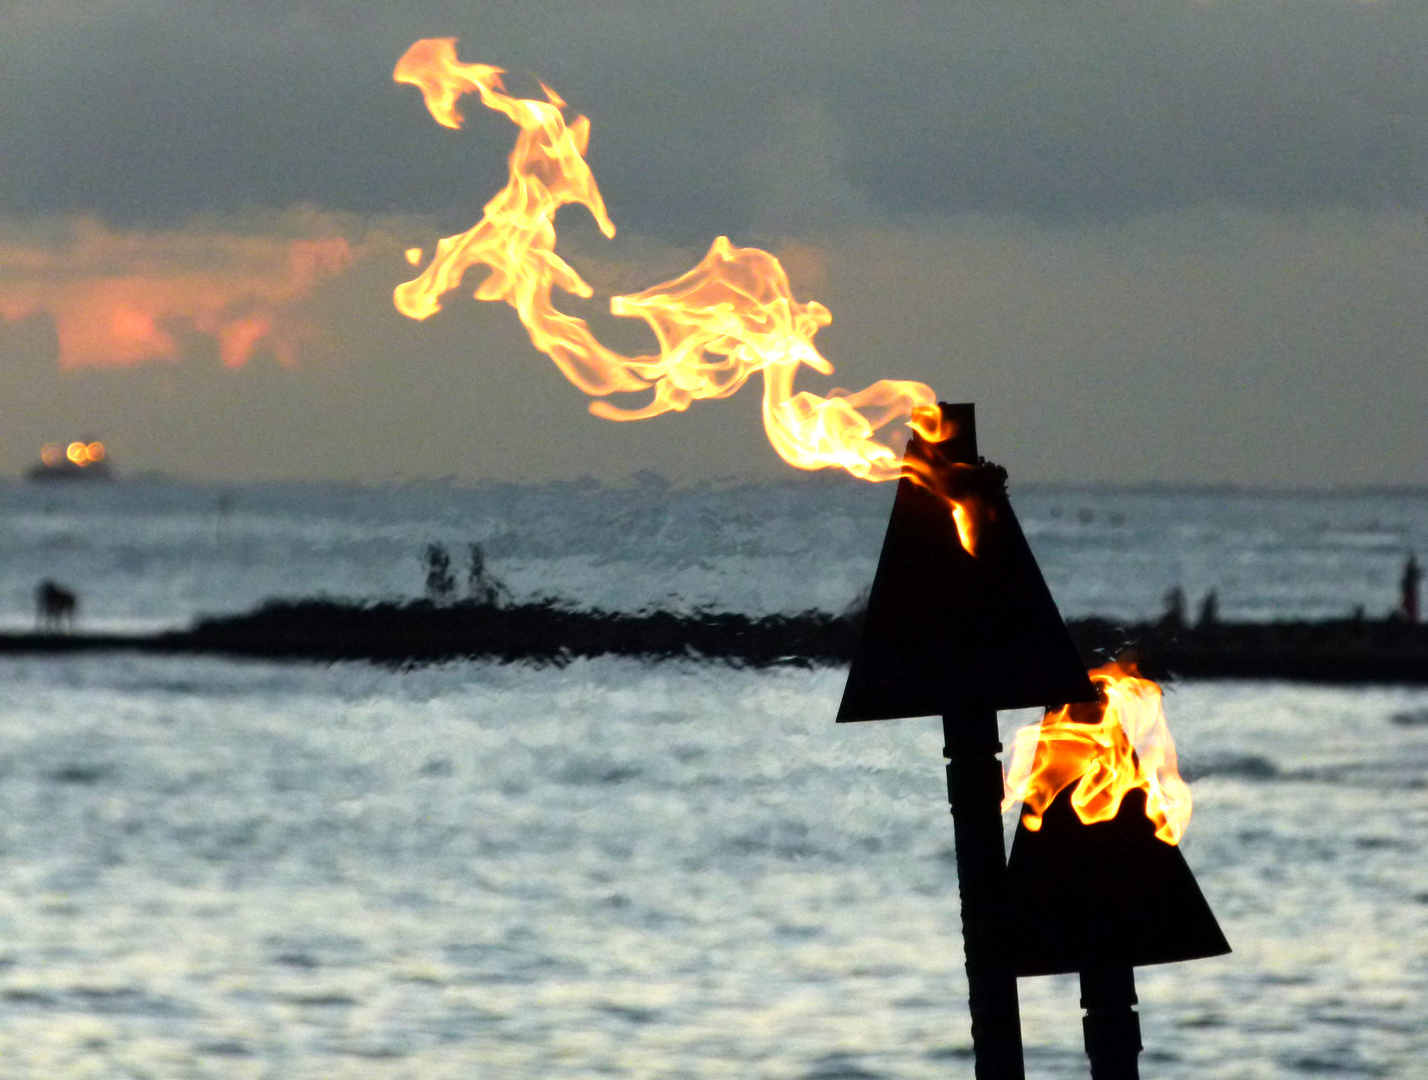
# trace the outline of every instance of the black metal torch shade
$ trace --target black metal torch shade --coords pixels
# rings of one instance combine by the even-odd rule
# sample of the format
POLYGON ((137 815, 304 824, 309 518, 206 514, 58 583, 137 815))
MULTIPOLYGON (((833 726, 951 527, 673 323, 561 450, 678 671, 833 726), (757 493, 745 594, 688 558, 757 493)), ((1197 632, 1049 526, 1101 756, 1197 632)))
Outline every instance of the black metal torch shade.
POLYGON ((1095 693, 1006 496, 1004 470, 977 455, 974 408, 969 404, 941 405, 944 422, 954 430, 950 439, 935 444, 915 435, 905 453, 905 462, 924 463, 949 493, 969 500, 977 533, 974 556, 963 546, 946 497, 905 476, 901 479, 837 718, 841 722, 952 714, 971 709, 1009 709, 1094 700, 1095 693))
POLYGON ((1045 812, 1038 832, 1019 823, 1007 867, 1011 962, 1019 977, 1079 972, 1106 965, 1133 967, 1212 957, 1232 951, 1178 846, 1164 842, 1155 835, 1155 824, 1145 814, 1146 789, 1130 790, 1113 819, 1085 825, 1071 806, 1074 784, 1060 792, 1045 812))

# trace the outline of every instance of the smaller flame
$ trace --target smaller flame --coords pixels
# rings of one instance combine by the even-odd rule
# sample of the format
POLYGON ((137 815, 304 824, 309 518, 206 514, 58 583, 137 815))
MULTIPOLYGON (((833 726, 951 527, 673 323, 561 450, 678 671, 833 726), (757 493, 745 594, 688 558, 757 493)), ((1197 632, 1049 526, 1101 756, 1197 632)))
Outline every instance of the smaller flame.
POLYGON ((1081 822, 1088 824, 1114 819, 1126 794, 1140 787, 1147 792, 1146 814, 1156 825, 1156 837, 1169 844, 1178 844, 1191 817, 1191 794, 1178 772, 1174 744, 1165 721, 1161 689, 1154 681, 1141 677, 1134 664, 1115 661, 1088 673, 1100 693, 1099 701, 1049 710, 1039 725, 1026 726, 1015 734, 1005 780, 1003 812, 1022 802, 1022 822, 1031 832, 1040 830, 1044 813, 1060 792, 1075 783, 1071 803, 1081 822))
POLYGON ((948 499, 961 546, 970 554, 975 555, 976 547, 976 538, 975 521, 971 515, 966 504, 948 499))

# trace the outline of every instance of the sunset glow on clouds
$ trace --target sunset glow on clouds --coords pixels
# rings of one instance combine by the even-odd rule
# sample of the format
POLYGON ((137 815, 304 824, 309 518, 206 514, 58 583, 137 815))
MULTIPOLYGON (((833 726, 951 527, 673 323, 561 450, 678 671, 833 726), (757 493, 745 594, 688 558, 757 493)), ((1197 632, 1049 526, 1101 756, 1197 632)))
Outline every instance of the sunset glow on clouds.
POLYGON ((321 336, 321 328, 302 315, 295 306, 321 282, 347 270, 365 251, 316 217, 267 232, 243 232, 209 228, 156 231, 113 231, 89 217, 71 220, 60 235, 40 238, 0 230, 0 317, 9 323, 41 315, 53 319, 61 368, 120 366, 181 359, 186 342, 203 335, 214 340, 224 365, 241 368, 257 350, 267 350, 283 365, 295 365, 304 347, 321 336))
POLYGON ((317 0, 214 4, 161 0, 0 0, 0 326, 0 481, 25 469, 42 443, 91 433, 113 443, 123 467, 210 477, 619 477, 655 461, 671 477, 774 476, 754 406, 700 411, 638 431, 592 418, 518 324, 470 296, 482 277, 473 271, 440 314, 418 325, 395 313, 391 290, 432 257, 434 241, 470 224, 506 179, 511 127, 479 109, 459 133, 432 123, 417 89, 391 83, 392 66, 413 40, 438 32, 510 71, 512 92, 534 96, 548 76, 592 124, 591 152, 618 236, 607 241, 577 207, 561 212, 561 255, 594 287, 595 299, 558 295, 559 310, 589 321, 603 343, 631 355, 654 347, 643 322, 611 316, 607 300, 684 272, 717 235, 779 255, 800 303, 818 299, 836 318, 816 339, 846 385, 896 374, 981 406, 1013 474, 1027 479, 1292 484, 1428 484, 1428 369, 1421 346, 1428 333, 1428 84, 1411 44, 1428 36, 1428 3, 1318 0, 1098 5, 897 4, 878 21, 829 0, 683 5, 317 0))

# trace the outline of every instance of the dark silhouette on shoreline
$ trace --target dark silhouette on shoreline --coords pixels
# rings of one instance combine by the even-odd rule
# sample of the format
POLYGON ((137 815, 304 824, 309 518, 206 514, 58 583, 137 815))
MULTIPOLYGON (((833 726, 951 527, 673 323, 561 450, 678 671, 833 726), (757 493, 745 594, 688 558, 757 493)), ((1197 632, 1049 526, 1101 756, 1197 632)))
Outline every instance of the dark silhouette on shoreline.
POLYGON ((428 599, 434 603, 445 603, 450 601, 454 594, 456 585, 455 578, 452 573, 450 556, 443 545, 432 542, 425 550, 423 562, 425 569, 425 588, 428 599))
MULTIPOLYGON (((118 650, 171 654, 207 654, 313 662, 359 660, 399 666, 474 658, 559 665, 580 658, 616 655, 652 660, 702 660, 742 666, 836 666, 850 662, 867 609, 867 591, 839 614, 819 611, 760 616, 706 610, 618 612, 584 608, 548 596, 514 603, 509 589, 491 570, 480 543, 467 545, 466 596, 458 599, 458 580, 448 548, 432 542, 421 553, 426 598, 412 601, 365 602, 327 599, 274 599, 247 613, 199 618, 189 629, 146 634, 74 634, 77 597, 52 580, 37 588, 37 630, 32 633, 0 633, 0 654, 118 650)), ((1331 683, 1402 683, 1428 686, 1428 626, 1418 621, 1417 592, 1422 572, 1411 555, 1404 569, 1401 606, 1381 619, 1368 619, 1360 607, 1348 618, 1257 623, 1223 621, 1216 591, 1207 594, 1192 625, 1186 593, 1178 585, 1166 592, 1162 615, 1136 623, 1094 617, 1066 621, 1077 651, 1088 669, 1128 653, 1150 678, 1262 678, 1331 683)))
POLYGON ((1419 589, 1423 574, 1414 554, 1410 554, 1406 561, 1400 584, 1401 599, 1399 613, 1406 622, 1416 625, 1420 620, 1419 589))
POLYGON ((45 580, 36 588, 36 626, 42 632, 56 633, 73 629, 78 607, 78 599, 75 593, 52 580, 45 580))
POLYGON ((487 565, 484 551, 480 544, 472 543, 469 547, 468 598, 474 603, 496 606, 503 606, 510 601, 510 592, 503 583, 491 573, 487 565))
MULTIPOLYGON (((401 665, 471 658, 561 664, 583 657, 619 655, 655 660, 710 660, 757 667, 774 665, 833 666, 849 662, 857 636, 861 612, 752 616, 734 613, 650 611, 616 612, 576 608, 550 598, 516 603, 499 598, 438 603, 427 600, 367 604, 332 600, 276 600, 246 614, 199 619, 190 629, 149 634, 0 633, 0 654, 117 650, 172 654, 207 654, 317 662, 359 660, 401 665)), ((1067 624, 1082 660, 1091 668, 1129 649, 1149 677, 1256 678, 1345 684, 1384 683, 1428 685, 1428 626, 1394 617, 1246 623, 1201 619, 1197 625, 1172 626, 1163 618, 1133 624, 1098 618, 1071 620, 1067 624)))

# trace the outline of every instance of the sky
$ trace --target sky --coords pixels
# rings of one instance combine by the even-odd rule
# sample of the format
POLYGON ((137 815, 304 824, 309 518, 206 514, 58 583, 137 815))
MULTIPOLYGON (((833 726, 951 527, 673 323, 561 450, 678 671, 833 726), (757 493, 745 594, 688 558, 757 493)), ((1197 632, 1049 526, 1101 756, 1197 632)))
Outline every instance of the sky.
POLYGON ((20 473, 44 442, 103 437, 121 469, 215 480, 620 479, 651 469, 678 481, 788 477, 760 429, 758 389, 634 425, 603 421, 531 344, 509 307, 472 300, 477 271, 434 318, 417 324, 394 311, 390 290, 413 273, 402 252, 468 228, 503 182, 515 127, 468 99, 460 132, 434 124, 416 89, 391 81, 393 64, 418 37, 458 37, 462 59, 506 68, 511 90, 537 95, 541 79, 591 122, 590 164, 619 232, 607 241, 579 207, 560 212, 560 252, 596 286, 595 300, 561 302, 613 343, 642 348, 639 331, 603 313, 599 300, 660 282, 694 264, 719 234, 778 254, 800 299, 825 303, 834 319, 816 340, 836 374, 803 373, 798 386, 820 393, 891 377, 926 381, 945 399, 977 401, 982 449, 1020 480, 1280 486, 1428 485, 1428 7, 1419 0, 883 0, 706 0, 702 3, 307 0, 0 0, 0 476, 20 473))

